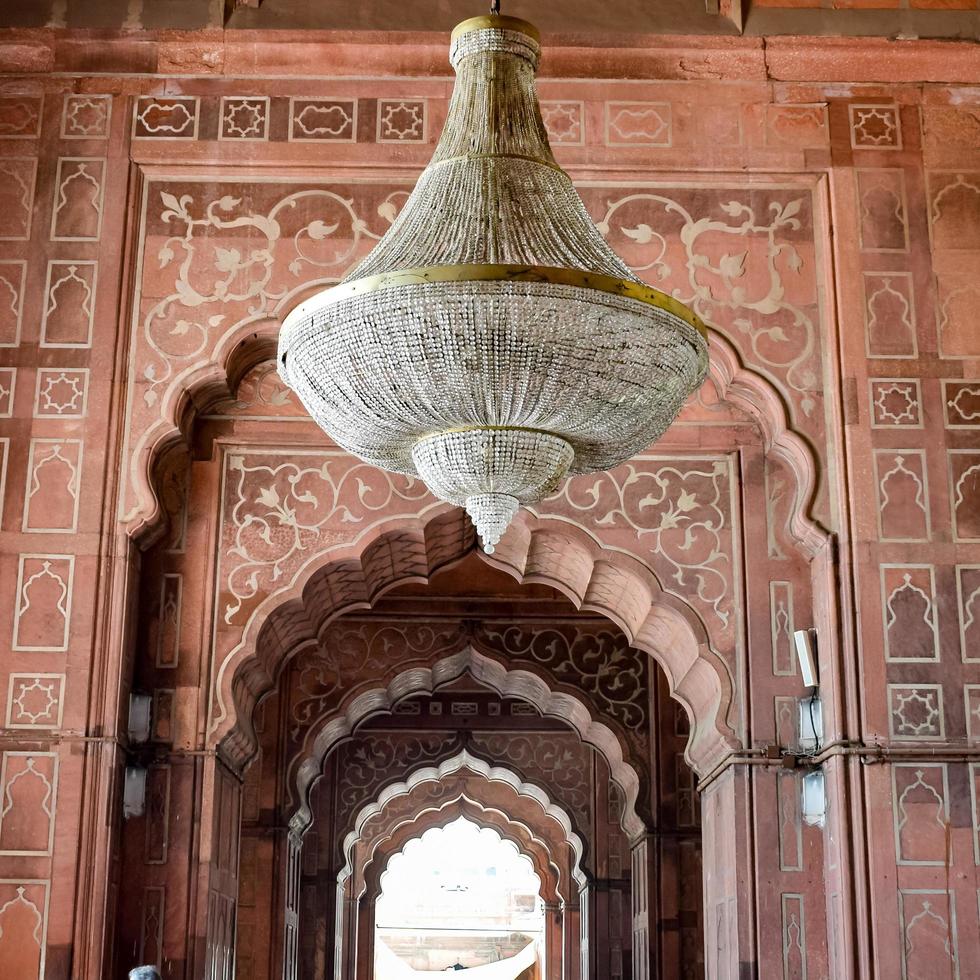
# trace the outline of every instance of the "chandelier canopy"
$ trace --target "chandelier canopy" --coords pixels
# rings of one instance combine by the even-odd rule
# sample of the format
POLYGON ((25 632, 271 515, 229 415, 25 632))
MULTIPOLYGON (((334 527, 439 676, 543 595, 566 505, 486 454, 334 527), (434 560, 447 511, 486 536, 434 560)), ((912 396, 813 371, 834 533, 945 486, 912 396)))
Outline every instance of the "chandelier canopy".
POLYGON ((436 497, 466 508, 490 553, 520 507, 552 494, 568 475, 608 469, 623 462, 659 438, 707 373, 707 345, 703 323, 682 302, 641 282, 603 240, 569 179, 552 155, 533 85, 541 48, 536 30, 523 20, 494 14, 464 21, 453 31, 450 58, 457 76, 445 126, 432 159, 394 223, 372 252, 339 284, 306 300, 286 317, 279 341, 280 372, 315 420, 343 449, 380 468, 421 478, 436 497))

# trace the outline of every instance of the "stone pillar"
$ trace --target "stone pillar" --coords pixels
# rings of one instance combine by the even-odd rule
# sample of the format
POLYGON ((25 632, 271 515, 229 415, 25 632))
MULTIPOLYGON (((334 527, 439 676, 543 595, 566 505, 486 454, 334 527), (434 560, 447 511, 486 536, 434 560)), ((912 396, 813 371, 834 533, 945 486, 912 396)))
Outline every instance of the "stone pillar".
POLYGON ((335 888, 333 924, 332 958, 328 976, 336 980, 343 980, 344 956, 347 945, 347 907, 345 883, 338 879, 335 888))
POLYGON ((554 903, 545 903, 544 908, 545 913, 544 938, 545 968, 545 980, 562 980, 563 960, 563 917, 561 905, 554 903))
POLYGON ((354 980, 355 976, 357 945, 357 918, 358 904, 353 895, 353 880, 349 877, 337 882, 337 921, 336 925, 337 939, 334 955, 334 980, 354 980))
POLYGON ((241 784, 237 776, 216 757, 211 756, 205 769, 204 800, 210 803, 210 821, 202 820, 200 866, 203 878, 198 897, 206 896, 206 925, 202 964, 196 974, 207 980, 234 980, 235 968, 241 810, 241 784))
POLYGON ((375 910, 375 897, 363 894, 357 904, 356 912, 357 930, 355 952, 355 980, 372 980, 374 972, 375 910))
MULTIPOLYGON (((125 702, 121 664, 125 663, 131 638, 128 626, 138 591, 139 560, 137 548, 125 533, 115 532, 104 540, 100 562, 105 601, 101 603, 94 628, 103 639, 92 646, 92 661, 85 672, 93 692, 85 741, 78 747, 81 776, 77 799, 78 844, 78 876, 72 932, 72 975, 80 980, 97 980, 109 972, 114 959, 113 946, 120 940, 116 888, 122 890, 118 857, 123 847, 118 794, 126 759, 114 734, 126 725, 118 710, 125 702)), ((74 794, 61 793, 58 801, 57 818, 59 827, 63 822, 61 816, 74 794)), ((48 968, 55 966, 49 950, 48 968)))
POLYGON ((632 948, 633 980, 650 980, 661 975, 658 935, 658 861, 656 837, 648 834, 633 843, 631 851, 632 921, 632 948))
MULTIPOLYGON (((694 842, 698 838, 693 834, 682 837, 678 831, 665 832, 659 829, 650 844, 656 851, 655 878, 651 867, 651 878, 653 885, 649 892, 651 902, 656 901, 656 944, 651 949, 651 958, 656 953, 659 972, 652 970, 652 976, 667 975, 684 967, 684 951, 682 947, 681 902, 682 877, 681 868, 681 841, 694 842)), ((700 905, 700 881, 699 886, 694 892, 697 896, 697 905, 700 905)))
MULTIPOLYGON (((751 861, 752 847, 751 811, 748 805, 751 773, 747 766, 733 766, 711 783, 702 794, 704 906, 706 967, 706 980, 737 980, 741 975, 757 975, 758 953, 755 943, 755 872, 751 861)), ((761 938, 768 944, 781 945, 781 935, 772 931, 761 938)))
POLYGON ((581 914, 579 906, 565 904, 562 909, 562 980, 580 980, 582 931, 581 930, 581 914))
POLYGON ((581 889, 579 896, 580 952, 579 980, 591 980, 595 976, 596 962, 595 923, 595 888, 590 884, 581 889))
POLYGON ((294 831, 290 831, 286 838, 283 939, 282 980, 298 980, 300 890, 302 839, 294 831))

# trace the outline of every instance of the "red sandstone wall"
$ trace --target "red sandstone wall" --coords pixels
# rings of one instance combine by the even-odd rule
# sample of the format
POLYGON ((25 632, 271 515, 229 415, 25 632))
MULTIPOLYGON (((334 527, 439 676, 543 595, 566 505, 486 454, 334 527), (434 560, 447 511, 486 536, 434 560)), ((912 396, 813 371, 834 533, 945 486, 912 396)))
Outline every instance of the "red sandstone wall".
MULTIPOLYGON (((540 511, 579 525, 647 564, 695 610, 732 684, 732 708, 722 720, 747 747, 795 744, 792 700, 801 689, 788 642, 793 628, 821 622, 830 738, 892 753, 893 764, 860 765, 844 743, 828 765, 834 802, 825 832, 802 826, 795 773, 745 765, 708 786, 705 815, 739 830, 704 861, 738 876, 706 875, 707 975, 734 975, 733 958, 758 962, 762 976, 846 976, 876 963, 877 976, 933 977, 940 961, 966 977, 980 955, 977 895, 980 593, 980 338, 975 315, 980 254, 980 89, 962 85, 764 80, 748 51, 683 68, 709 80, 629 81, 543 79, 539 90, 552 139, 613 244, 651 280, 692 301, 724 339, 715 345, 716 379, 744 363, 761 379, 737 407, 719 407, 713 387, 640 467, 650 487, 664 486, 662 505, 642 507, 620 473, 602 483, 594 507, 570 490, 540 511), (825 550, 807 567, 805 542, 821 540, 800 511, 840 536, 840 579, 824 573, 825 550), (779 415, 798 438, 762 452, 779 415), (698 528, 694 559, 683 547, 687 527, 698 528)), ((236 862, 230 851, 205 849, 227 808, 194 795, 224 778, 215 760, 194 761, 234 712, 231 678, 220 673, 251 615, 308 552, 354 541, 343 495, 311 519, 294 547, 270 553, 242 535, 243 515, 264 516, 275 506, 253 494, 308 463, 280 422, 236 421, 217 449, 200 420, 193 489, 211 505, 167 526, 163 557, 141 587, 128 538, 181 511, 181 470, 172 457, 154 478, 151 461, 193 414, 185 388, 203 405, 221 388, 232 348, 313 283, 338 277, 385 229, 441 127, 449 84, 442 78, 274 78, 273 57, 251 78, 9 77, 0 92, 0 664, 0 976, 101 977, 119 887, 140 924, 130 958, 174 963, 175 975, 200 976, 214 947, 226 948, 236 862), (115 864, 108 856, 120 830, 118 700, 133 657, 155 696, 160 765, 151 771, 148 830, 115 864), (185 869, 200 862, 199 895, 185 869)), ((375 476, 386 500, 349 513, 366 527, 382 515, 409 521, 428 502, 375 476)), ((795 50, 819 67, 842 60, 838 48, 795 50)), ((314 467, 350 468, 319 442, 314 467)), ((943 75, 943 49, 928 46, 929 73, 943 75)))

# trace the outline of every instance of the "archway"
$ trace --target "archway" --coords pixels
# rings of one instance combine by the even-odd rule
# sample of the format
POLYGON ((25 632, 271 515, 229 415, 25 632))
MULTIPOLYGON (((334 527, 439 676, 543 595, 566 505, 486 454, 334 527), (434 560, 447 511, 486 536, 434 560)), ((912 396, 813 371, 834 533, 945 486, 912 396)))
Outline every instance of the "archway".
MULTIPOLYGON (((547 846, 559 877, 554 905, 549 910, 553 951, 548 963, 564 963, 572 975, 605 975, 632 956, 632 849, 650 847, 650 833, 665 819, 651 813, 649 772, 653 719, 669 732, 672 747, 657 767, 686 773, 687 713, 669 697, 666 677, 617 629, 595 614, 582 613, 548 585, 521 585, 472 554, 423 583, 408 584, 380 596, 372 609, 357 611, 328 623, 317 642, 285 666, 274 696, 260 708, 260 770, 303 789, 301 810, 284 809, 281 820, 290 819, 299 891, 317 895, 288 907, 287 921, 306 923, 299 932, 329 930, 324 970, 357 971, 371 958, 360 945, 370 931, 371 908, 348 849, 377 814, 403 802, 413 808, 399 813, 396 834, 412 836, 418 819, 443 805, 450 777, 464 767, 469 770, 466 800, 513 817, 522 804, 538 814, 520 818, 547 846), (293 732, 286 759, 303 757, 299 765, 274 765, 277 732, 293 732), (384 676, 388 671, 390 694, 365 688, 358 678, 384 676), (568 812, 556 825, 537 787, 568 812), (626 790, 642 785, 644 805, 640 814, 626 790), (341 855, 326 854, 323 839, 346 842, 341 855), (615 778, 617 765, 631 771, 632 784, 615 778), (605 693, 595 678, 618 679, 605 693), (339 949, 343 961, 338 968, 330 957, 339 949), (353 965, 344 950, 358 950, 353 965), (457 618, 470 610, 464 629, 457 618)), ((686 838, 696 844, 692 781, 686 776, 686 838)), ((295 959, 306 963, 302 935, 295 935, 295 959)), ((691 940, 699 949, 698 912, 693 908, 691 940)), ((695 956, 689 940, 675 956, 695 956)), ((663 842, 679 836, 664 824, 663 842)), ((250 842, 261 831, 248 828, 250 842)))
POLYGON ((553 871, 542 872, 542 884, 552 888, 551 898, 571 903, 588 883, 583 864, 585 844, 573 827, 572 817, 559 801, 551 798, 545 788, 528 782, 512 769, 499 765, 491 766, 465 749, 436 766, 423 766, 407 774, 405 781, 384 787, 375 800, 364 805, 354 817, 343 841, 344 864, 337 879, 342 882, 350 878, 363 883, 365 865, 371 861, 378 846, 404 828, 414 827, 426 812, 442 811, 451 803, 480 809, 484 817, 496 813, 504 817, 510 830, 520 827, 542 848, 553 871))
MULTIPOLYGON (((405 584, 428 584, 433 574, 456 563, 475 550, 475 535, 463 512, 435 504, 427 517, 398 522, 398 527, 379 526, 374 537, 355 548, 347 546, 323 564, 319 556, 306 562, 289 587, 256 606, 239 644, 222 659, 217 678, 217 706, 210 725, 210 736, 233 768, 242 768, 254 752, 255 740, 250 721, 255 704, 271 690, 282 667, 303 650, 312 648, 337 617, 371 607, 386 593, 405 584)), ((732 679, 721 658, 712 650, 706 628, 692 608, 663 589, 654 574, 628 553, 606 550, 584 529, 525 513, 514 523, 515 531, 492 557, 481 555, 480 560, 507 573, 521 584, 544 584, 566 595, 579 610, 600 614, 621 628, 635 647, 651 655, 664 670, 670 682, 672 695, 684 705, 691 722, 689 757, 696 770, 707 772, 739 744, 728 716, 732 708, 732 679)))
POLYGON ((543 958, 547 965, 547 976, 556 980, 564 975, 565 963, 577 963, 580 939, 578 918, 580 899, 587 885, 573 854, 574 842, 563 836, 561 825, 569 820, 550 803, 543 809, 539 803, 515 793, 501 793, 495 782, 468 768, 444 776, 430 775, 405 796, 393 798, 363 824, 357 839, 351 843, 349 873, 347 866, 338 877, 337 888, 347 898, 348 922, 335 939, 336 945, 351 944, 344 958, 344 975, 365 976, 365 968, 374 961, 375 951, 373 945, 376 905, 380 892, 382 876, 392 855, 403 849, 406 843, 434 827, 442 827, 463 817, 482 827, 490 828, 511 842, 529 858, 540 881, 544 917, 543 958))
POLYGON ((420 972, 474 969, 494 964, 501 980, 525 976, 529 978, 544 975, 545 910, 540 878, 530 858, 491 827, 482 827, 463 815, 416 835, 386 860, 378 881, 380 892, 375 905, 375 976, 395 975, 401 966, 405 980, 420 972))
POLYGON ((622 819, 624 831, 632 838, 643 833, 643 823, 635 808, 641 784, 640 775, 624 755, 623 749, 609 725, 600 717, 594 718, 586 701, 552 689, 537 675, 526 670, 505 668, 498 662, 468 647, 458 654, 439 660, 431 667, 410 668, 396 675, 387 688, 370 690, 360 695, 339 711, 317 720, 310 730, 309 755, 296 769, 298 808, 289 821, 294 831, 301 832, 309 825, 310 815, 307 801, 311 785, 321 774, 324 761, 335 746, 354 731, 360 722, 383 711, 390 711, 399 700, 421 694, 430 694, 457 679, 468 676, 504 697, 518 698, 534 706, 543 716, 562 719, 589 745, 602 755, 626 800, 622 819))
MULTIPOLYGON (((392 590, 429 583, 440 571, 456 567, 473 551, 473 534, 461 514, 387 483, 388 491, 397 496, 402 513, 370 521, 354 511, 350 529, 340 515, 317 530, 337 542, 324 547, 322 539, 275 567, 278 580, 269 583, 258 570, 254 595, 237 585, 217 597, 213 641, 213 697, 208 707, 208 742, 232 773, 241 773, 256 750, 253 712, 291 662, 314 651, 337 625, 353 613, 374 612, 392 590)), ((632 643, 661 663, 675 699, 683 704, 690 730, 686 756, 700 775, 710 774, 743 746, 741 707, 735 694, 739 660, 730 649, 715 650, 715 631, 705 623, 705 614, 664 586, 672 580, 648 562, 649 548, 630 550, 622 545, 630 533, 625 527, 612 534, 599 522, 573 521, 560 507, 523 515, 508 546, 500 548, 493 563, 475 559, 527 588, 543 584, 564 594, 579 609, 615 623, 632 643)), ((312 740, 322 749, 348 736, 358 720, 385 706, 394 707, 406 694, 438 688, 441 678, 397 669, 392 663, 347 690, 335 717, 312 740)), ((497 676, 499 691, 508 691, 508 682, 478 644, 471 643, 447 657, 445 680, 465 675, 464 664, 497 676)), ((217 461, 225 475, 249 473, 259 465, 251 456, 237 457, 222 449, 217 461)), ((789 434, 775 424, 766 435, 772 446, 793 444, 789 434)), ((634 824, 638 866, 645 862, 644 828, 634 824)), ((716 893, 727 895, 737 890, 737 877, 717 879, 716 893)), ((718 463, 693 468, 696 478, 711 482, 718 463)), ((628 779, 619 781, 627 790, 622 813, 625 821, 634 807, 628 779)), ((637 478, 649 479, 642 467, 665 472, 660 457, 641 464, 637 478)), ((578 729, 596 732, 594 715, 587 710, 578 729)), ((232 572, 219 565, 215 580, 226 585, 232 572)), ((313 779, 318 769, 311 760, 301 777, 313 779)), ((261 495, 259 486, 245 482, 241 492, 261 495)), ((807 493, 794 495, 794 514, 807 493)), ((293 782, 299 798, 304 792, 300 778, 293 782)), ((526 685, 543 681, 531 671, 526 685)), ((650 908, 639 906, 640 919, 650 908)), ((721 823, 739 826, 725 817, 721 823)))

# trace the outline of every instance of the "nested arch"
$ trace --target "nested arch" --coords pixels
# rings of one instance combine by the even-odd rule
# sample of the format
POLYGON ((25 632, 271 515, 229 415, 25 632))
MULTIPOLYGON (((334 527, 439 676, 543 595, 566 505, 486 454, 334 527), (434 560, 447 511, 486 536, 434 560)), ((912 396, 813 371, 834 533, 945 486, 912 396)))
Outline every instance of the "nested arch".
POLYGON ((433 829, 445 827, 463 817, 481 828, 494 830, 502 840, 510 842, 531 865, 539 881, 539 895, 551 909, 578 909, 579 900, 575 885, 566 878, 563 883, 556 876, 557 869, 546 844, 528 840, 528 829, 520 822, 514 822, 504 810, 488 807, 461 794, 434 807, 422 810, 410 822, 403 822, 371 846, 363 856, 356 882, 349 892, 359 906, 355 959, 369 964, 374 959, 375 939, 373 934, 375 904, 382 894, 384 878, 393 857, 402 852, 408 843, 433 829))
POLYGON ((553 690, 540 676, 523 669, 510 669, 468 645, 463 650, 439 660, 430 666, 414 667, 395 672, 387 685, 379 685, 355 695, 338 710, 323 718, 309 732, 307 754, 295 771, 295 789, 298 806, 290 821, 294 830, 301 831, 311 823, 310 793, 330 752, 354 733, 360 723, 377 714, 390 711, 396 703, 410 696, 432 694, 440 687, 467 675, 503 697, 520 698, 535 706, 542 715, 562 720, 587 744, 599 752, 609 767, 611 776, 623 792, 625 799, 622 822, 624 830, 630 838, 643 834, 644 823, 636 809, 641 786, 640 774, 624 753, 623 746, 616 734, 603 720, 596 718, 582 699, 566 692, 553 690))
POLYGON ((374 960, 374 907, 382 889, 382 879, 391 857, 403 850, 407 843, 435 827, 442 827, 463 817, 480 826, 493 829, 505 840, 509 840, 530 862, 540 882, 540 896, 551 909, 578 909, 580 893, 590 879, 581 862, 581 842, 573 830, 569 813, 540 786, 527 782, 506 766, 492 766, 464 750, 437 766, 419 766, 401 783, 388 785, 350 818, 344 842, 344 864, 336 875, 336 894, 343 897, 348 921, 337 941, 340 945, 352 944, 348 955, 366 964, 374 960), (351 915, 357 922, 356 930, 349 929, 351 915))
MULTIPOLYGON (((404 673, 410 684, 426 678, 420 671, 441 664, 447 669, 432 679, 440 683, 455 676, 449 668, 458 665, 473 677, 472 664, 490 660, 511 672, 518 671, 538 677, 552 692, 569 695, 584 705, 592 719, 607 726, 643 779, 647 769, 649 708, 648 687, 656 668, 648 655, 631 646, 621 631, 605 617, 563 616, 547 622, 523 619, 484 621, 480 619, 413 616, 410 620, 351 616, 329 623, 320 633, 315 651, 306 651, 289 666, 291 687, 300 689, 291 708, 295 724, 286 753, 289 787, 293 787, 293 769, 313 753, 317 735, 362 695, 388 685, 390 695, 406 696, 394 679, 404 673), (457 653, 469 656, 452 659, 457 653)), ((414 686, 410 693, 431 694, 430 689, 414 686)))
MULTIPOLYGON (((709 770, 737 741, 733 724, 733 680, 694 611, 660 587, 653 572, 641 562, 619 554, 604 544, 601 527, 573 528, 525 513, 498 560, 522 581, 549 581, 587 608, 597 608, 621 625, 638 645, 656 657, 671 679, 671 689, 693 718, 689 759, 697 771, 709 770), (650 608, 673 609, 691 629, 697 654, 668 649, 664 639, 689 648, 689 636, 665 637, 664 623, 650 624, 650 608), (565 570, 543 559, 548 550, 568 557, 565 570), (661 636, 644 637, 645 628, 661 636)), ((259 643, 259 633, 278 607, 296 600, 320 566, 330 565, 331 616, 368 604, 384 590, 405 581, 426 580, 433 568, 429 526, 447 512, 439 503, 423 502, 416 515, 377 525, 339 549, 318 552, 304 568, 273 588, 253 614, 241 636, 215 666, 217 689, 209 726, 210 745, 222 742, 224 755, 239 769, 254 748, 249 715, 257 700, 269 690, 284 659, 297 651, 293 647, 259 643)), ((233 306, 215 318, 198 349, 167 364, 167 370, 144 393, 140 430, 120 463, 127 475, 121 518, 131 537, 145 542, 163 519, 154 473, 159 457, 177 442, 190 440, 196 418, 216 401, 229 396, 248 367, 272 354, 280 318, 324 282, 313 278, 278 292, 261 292, 262 301, 233 306)), ((710 334, 710 379, 720 398, 754 420, 763 447, 785 463, 794 477, 789 528, 803 556, 812 556, 823 544, 826 536, 810 516, 818 472, 812 447, 793 430, 787 400, 761 360, 749 366, 717 327, 710 334)), ((178 289, 163 321, 183 310, 178 289)), ((350 224, 356 242, 369 233, 361 221, 350 224)), ((334 270, 340 275, 349 255, 334 270)), ((472 534, 460 547, 472 547, 472 534)), ((214 227, 228 227, 221 218, 214 227)))
POLYGON ((355 815, 343 839, 344 866, 339 876, 344 880, 364 868, 365 862, 381 842, 391 836, 401 827, 410 827, 423 813, 441 809, 449 802, 464 800, 489 812, 501 814, 545 850, 554 866, 563 900, 570 901, 587 882, 584 842, 577 832, 568 809, 544 787, 529 781, 507 765, 491 764, 464 749, 435 766, 419 766, 402 781, 387 786, 355 815))
POLYGON ((539 880, 542 900, 550 904, 565 902, 556 870, 545 844, 535 840, 525 827, 509 819, 503 811, 488 808, 473 800, 461 796, 421 812, 409 823, 402 824, 374 845, 366 856, 359 875, 360 893, 356 897, 369 902, 376 902, 383 889, 383 879, 392 857, 402 852, 407 844, 430 830, 443 828, 463 817, 483 829, 492 829, 505 841, 509 842, 528 860, 539 880))
MULTIPOLYGON (((473 532, 463 514, 437 502, 420 501, 417 514, 380 522, 345 545, 313 554, 301 568, 262 599, 240 631, 240 638, 215 666, 215 685, 208 739, 236 769, 241 769, 256 749, 251 715, 257 702, 271 690, 287 659, 315 645, 323 627, 344 612, 367 608, 386 591, 409 582, 428 582, 434 572, 454 562, 474 548, 473 532)), ((692 723, 688 759, 695 772, 705 773, 740 743, 734 725, 736 700, 730 668, 713 649, 708 631, 692 606, 663 588, 653 570, 640 559, 603 544, 601 528, 570 525, 556 518, 523 512, 491 562, 521 582, 541 582, 564 593, 580 608, 600 613, 621 627, 636 647, 652 655, 666 672, 672 695, 682 703, 692 723)), ((719 335, 711 336, 711 379, 720 397, 756 419, 764 446, 787 465, 795 482, 789 527, 803 555, 812 555, 825 541, 822 530, 808 517, 817 475, 809 445, 789 428, 784 401, 768 381, 744 367, 732 346, 719 335)), ((177 388, 168 405, 177 431, 190 432, 194 415, 259 357, 268 353, 271 333, 251 331, 248 335, 221 341, 222 362, 186 375, 187 388, 177 388)))
MULTIPOLYGON (((463 512, 440 505, 419 517, 376 529, 369 540, 334 551, 325 563, 322 555, 311 557, 290 586, 265 599, 252 615, 242 640, 218 668, 216 709, 209 736, 237 769, 252 756, 256 744, 250 721, 256 702, 272 690, 280 672, 291 656, 316 647, 323 632, 338 615, 364 609, 393 588, 410 583, 427 584, 435 572, 468 555, 476 546, 472 530, 463 512)), ((525 512, 515 522, 518 530, 503 543, 490 562, 522 583, 546 584, 565 595, 580 609, 607 617, 624 632, 632 645, 652 656, 666 672, 671 694, 683 704, 692 723, 688 756, 694 770, 705 772, 739 743, 727 718, 733 697, 732 682, 720 657, 712 650, 707 631, 698 616, 683 600, 664 591, 653 572, 634 556, 604 548, 587 530, 525 512)))

